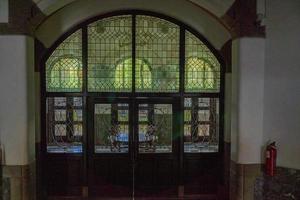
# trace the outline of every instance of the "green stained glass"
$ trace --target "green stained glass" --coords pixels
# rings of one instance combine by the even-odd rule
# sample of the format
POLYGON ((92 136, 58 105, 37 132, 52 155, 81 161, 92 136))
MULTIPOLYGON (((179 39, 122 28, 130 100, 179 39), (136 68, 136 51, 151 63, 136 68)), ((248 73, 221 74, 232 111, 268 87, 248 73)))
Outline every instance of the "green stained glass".
MULTIPOLYGON (((135 32, 132 32, 132 15, 120 15, 99 20, 88 25, 87 58, 87 84, 88 92, 132 92, 134 82, 136 92, 179 92, 179 65, 180 27, 173 23, 156 17, 140 15, 136 15, 135 32), (132 56, 134 52, 132 40, 133 33, 135 36, 135 53, 136 59, 133 64, 132 56)), ((78 30, 70 36, 58 46, 46 62, 46 88, 47 92, 81 92, 83 83, 82 38, 82 31, 78 30)), ((220 64, 217 59, 204 43, 189 31, 185 31, 185 55, 184 92, 199 92, 216 93, 220 91, 220 64)))
POLYGON ((141 92, 178 92, 179 90, 179 26, 170 22, 155 17, 145 16, 138 16, 136 18, 136 58, 138 59, 136 63, 136 83, 136 91, 141 92))
POLYGON ((127 59, 116 66, 114 80, 114 88, 121 91, 123 90, 130 91, 132 87, 132 59, 127 59))
POLYGON ((108 18, 100 20, 88 25, 88 91, 93 92, 128 92, 132 91, 132 61, 127 59, 132 57, 132 16, 123 15, 108 18))
POLYGON ((152 73, 150 67, 147 63, 140 59, 136 59, 135 66, 135 78, 136 90, 141 91, 151 91, 153 87, 152 86, 152 73))
POLYGON ((191 121, 191 110, 184 110, 184 121, 186 122, 191 121))
POLYGON ((70 36, 63 42, 58 46, 46 62, 46 90, 49 92, 80 92, 82 89, 82 56, 81 33, 81 29, 70 36))
POLYGON ((207 47, 194 35, 186 30, 186 36, 185 69, 185 92, 219 92, 220 88, 220 65, 217 59, 207 47))

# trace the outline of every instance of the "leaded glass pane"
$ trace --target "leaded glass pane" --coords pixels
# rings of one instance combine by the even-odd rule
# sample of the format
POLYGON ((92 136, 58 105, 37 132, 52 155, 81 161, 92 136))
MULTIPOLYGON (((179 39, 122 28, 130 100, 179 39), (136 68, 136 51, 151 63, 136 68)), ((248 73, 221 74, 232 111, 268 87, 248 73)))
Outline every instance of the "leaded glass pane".
POLYGON ((132 59, 130 59, 132 56, 132 16, 116 16, 96 21, 88 26, 88 90, 91 92, 130 92, 132 89, 132 59))
POLYGON ((54 100, 54 105, 56 106, 60 106, 65 107, 66 105, 66 97, 55 97, 54 100))
POLYGON ((70 36, 63 42, 58 46, 46 62, 46 90, 49 92, 80 92, 82 89, 82 43, 81 30, 78 30, 70 36))
POLYGON ((136 65, 136 86, 136 91, 141 92, 178 92, 179 90, 179 27, 172 23, 158 18, 147 16, 137 16, 136 21, 136 56, 137 60, 136 65))
POLYGON ((218 152, 219 146, 218 148, 219 140, 219 98, 200 98, 194 97, 192 98, 185 98, 185 107, 184 113, 191 112, 191 118, 185 117, 184 124, 184 152, 188 153, 211 152, 218 152), (187 102, 191 102, 191 107, 189 107, 187 102))
POLYGON ((74 132, 74 136, 82 136, 82 124, 77 124, 73 126, 74 132))
POLYGON ((186 36, 185 41, 186 45, 185 50, 185 92, 219 92, 220 88, 220 64, 216 58, 203 42, 202 42, 194 35, 186 30, 186 36))
POLYGON ((46 103, 46 129, 47 151, 49 153, 82 153, 82 138, 83 132, 82 125, 82 107, 78 106, 78 102, 82 102, 82 97, 48 97, 46 103))
POLYGON ((55 121, 65 121, 66 119, 66 110, 65 110, 58 109, 54 111, 55 113, 55 121))
POLYGON ((139 153, 168 153, 172 152, 172 104, 140 104, 138 114, 138 129, 139 149, 139 153))
POLYGON ((128 153, 129 137, 129 104, 104 104, 99 103, 95 104, 94 117, 94 134, 95 142, 94 140, 95 149, 95 153, 128 153))
POLYGON ((82 114, 82 110, 80 109, 74 109, 73 112, 73 121, 82 121, 83 117, 82 114))
POLYGON ((139 91, 151 91, 152 89, 152 72, 150 67, 149 64, 144 61, 140 59, 136 59, 135 66, 135 78, 136 90, 139 91))

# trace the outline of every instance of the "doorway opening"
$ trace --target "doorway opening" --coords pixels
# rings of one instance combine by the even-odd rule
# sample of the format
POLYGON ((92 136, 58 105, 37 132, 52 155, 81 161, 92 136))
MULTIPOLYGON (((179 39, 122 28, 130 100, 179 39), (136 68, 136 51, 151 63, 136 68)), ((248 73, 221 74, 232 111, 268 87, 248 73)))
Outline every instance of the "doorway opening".
POLYGON ((42 136, 43 176, 47 196, 81 196, 84 188, 84 194, 93 197, 147 197, 151 196, 172 197, 201 194, 216 194, 219 186, 223 184, 223 144, 224 74, 221 60, 216 52, 207 41, 191 28, 176 20, 156 13, 137 11, 124 11, 99 17, 84 22, 61 38, 49 51, 42 73, 42 106, 43 132, 42 136))

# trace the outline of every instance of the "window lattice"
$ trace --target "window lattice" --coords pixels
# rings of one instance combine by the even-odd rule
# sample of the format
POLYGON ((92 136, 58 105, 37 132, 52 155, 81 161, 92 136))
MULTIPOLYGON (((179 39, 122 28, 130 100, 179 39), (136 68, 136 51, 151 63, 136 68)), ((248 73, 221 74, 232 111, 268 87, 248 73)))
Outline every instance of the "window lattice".
POLYGON ((135 74, 136 79, 135 82, 137 90, 146 91, 151 90, 152 88, 152 72, 150 67, 147 63, 142 60, 138 59, 136 59, 135 65, 136 63, 135 74))
POLYGON ((132 89, 132 65, 131 61, 127 61, 125 60, 132 57, 132 16, 117 16, 97 21, 88 26, 88 90, 91 92, 130 92, 132 89))
POLYGON ((190 32, 186 31, 186 36, 185 41, 186 39, 185 64, 185 92, 219 92, 220 88, 220 64, 216 58, 206 46, 205 44, 200 41, 197 37, 190 32))
POLYGON ((82 152, 82 140, 83 128, 82 97, 48 97, 46 107, 47 143, 47 151, 53 153, 77 153, 82 152))
MULTIPOLYGON (((135 78, 139 81, 139 78, 144 77, 144 80, 149 80, 149 76, 151 75, 151 86, 146 87, 142 88, 141 85, 136 85, 136 91, 141 92, 175 92, 179 91, 179 27, 176 25, 165 20, 153 17, 147 16, 137 16, 136 23, 136 58, 140 60, 145 60, 151 67, 151 74, 146 70, 141 73, 137 73, 135 78)), ((139 64, 144 64, 142 63, 136 63, 139 64)))
POLYGON ((80 92, 82 89, 82 44, 81 29, 68 37, 65 41, 61 43, 48 59, 46 63, 46 90, 49 92, 80 92))
POLYGON ((192 153, 195 152, 218 152, 219 134, 219 98, 200 98, 194 97, 192 98, 185 98, 184 107, 184 151, 192 153))

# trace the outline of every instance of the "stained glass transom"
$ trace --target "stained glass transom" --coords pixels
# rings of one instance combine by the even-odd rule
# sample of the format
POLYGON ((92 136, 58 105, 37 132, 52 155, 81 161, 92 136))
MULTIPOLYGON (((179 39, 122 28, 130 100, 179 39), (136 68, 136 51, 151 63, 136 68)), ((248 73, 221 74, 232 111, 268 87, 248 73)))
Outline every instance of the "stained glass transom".
MULTIPOLYGON (((152 81, 150 86, 142 88, 138 84, 135 91, 142 92, 178 92, 179 90, 179 26, 165 20, 153 17, 147 16, 137 16, 136 21, 136 58, 138 59, 147 61, 151 67, 151 76, 152 81)), ((143 72, 144 77, 149 76, 149 72, 143 72)))
POLYGON ((91 92, 130 92, 132 89, 132 61, 127 59, 132 57, 132 16, 116 16, 97 21, 88 26, 88 90, 91 92))
POLYGON ((49 92, 80 92, 82 89, 82 36, 81 29, 70 36, 63 42, 58 46, 49 58, 46 63, 46 90, 49 92))
POLYGON ((220 64, 216 58, 203 42, 190 32, 186 31, 186 36, 185 41, 186 45, 185 49, 185 92, 219 92, 220 88, 220 64))

